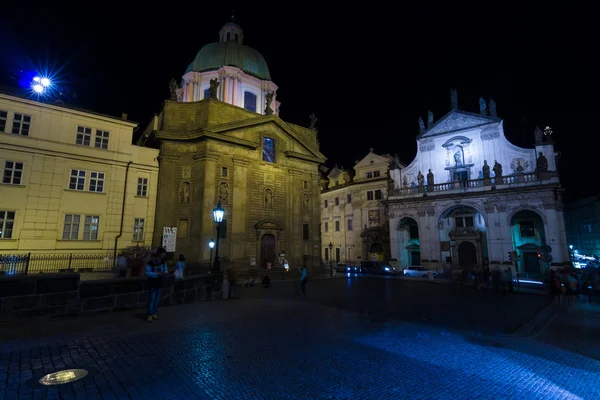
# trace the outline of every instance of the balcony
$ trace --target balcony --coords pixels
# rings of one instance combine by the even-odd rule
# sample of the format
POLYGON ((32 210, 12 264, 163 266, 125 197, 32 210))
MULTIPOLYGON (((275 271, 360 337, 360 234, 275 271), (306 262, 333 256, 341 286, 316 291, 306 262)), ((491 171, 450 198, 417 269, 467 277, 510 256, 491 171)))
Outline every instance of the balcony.
POLYGON ((553 184, 559 184, 559 179, 558 174, 554 173, 543 174, 539 176, 534 173, 528 173, 524 174, 515 174, 502 177, 502 182, 496 182, 496 178, 449 182, 431 185, 406 187, 399 189, 395 189, 389 194, 388 198, 422 197, 425 195, 429 196, 458 194, 484 192, 495 190, 510 189, 517 189, 535 186, 553 184))

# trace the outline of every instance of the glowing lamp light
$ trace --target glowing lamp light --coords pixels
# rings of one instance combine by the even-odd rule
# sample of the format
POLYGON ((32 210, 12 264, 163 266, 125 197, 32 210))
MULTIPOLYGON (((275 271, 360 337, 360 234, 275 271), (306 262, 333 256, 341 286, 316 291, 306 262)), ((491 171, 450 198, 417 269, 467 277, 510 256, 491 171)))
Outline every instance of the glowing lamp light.
POLYGON ((573 245, 569 245, 569 247, 572 251, 573 248, 573 245))
POLYGON ((209 248, 212 249, 215 247, 215 243, 214 240, 211 239, 208 244, 209 248))
POLYGON ((41 78, 37 76, 36 75, 33 79, 33 82, 39 83, 41 82, 41 78))
POLYGON ((33 88, 34 92, 39 93, 37 94, 42 94, 44 90, 44 88, 41 84, 37 83, 38 84, 34 84, 32 88, 33 88))
POLYGON ((40 82, 43 87, 48 87, 52 84, 51 83, 50 79, 44 77, 40 79, 40 82))
POLYGON ((223 219, 224 215, 224 210, 221 206, 220 200, 219 202, 215 208, 213 210, 213 218, 216 223, 221 223, 223 219))

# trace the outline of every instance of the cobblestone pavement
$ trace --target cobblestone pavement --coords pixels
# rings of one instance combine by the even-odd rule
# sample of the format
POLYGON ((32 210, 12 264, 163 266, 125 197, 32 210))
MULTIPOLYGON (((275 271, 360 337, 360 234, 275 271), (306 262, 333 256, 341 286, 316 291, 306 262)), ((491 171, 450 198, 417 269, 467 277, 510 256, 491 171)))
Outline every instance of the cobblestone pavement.
POLYGON ((149 323, 143 321, 138 311, 51 320, 44 324, 28 322, 0 326, 0 398, 7 399, 368 399, 600 399, 600 362, 530 339, 494 336, 488 337, 455 330, 444 330, 432 326, 398 321, 374 322, 360 314, 309 302, 264 298, 200 303, 161 309, 161 320, 149 323), (45 390, 27 382, 55 369, 81 367, 91 370, 91 376, 75 383, 45 390))

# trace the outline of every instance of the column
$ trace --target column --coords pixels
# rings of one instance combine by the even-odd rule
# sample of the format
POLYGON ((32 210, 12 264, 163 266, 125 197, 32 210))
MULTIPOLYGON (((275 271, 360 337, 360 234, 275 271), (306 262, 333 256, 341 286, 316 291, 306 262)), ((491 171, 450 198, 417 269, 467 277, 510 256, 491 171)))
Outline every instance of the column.
POLYGON ((545 232, 546 240, 546 244, 552 247, 552 252, 550 253, 553 258, 552 263, 570 263, 570 256, 567 241, 564 220, 563 212, 555 210, 555 205, 544 204, 544 212, 546 216, 545 232))
POLYGON ((389 221, 390 248, 390 258, 394 258, 394 259, 398 260, 398 265, 400 265, 400 256, 398 249, 399 244, 398 241, 398 230, 397 230, 399 219, 397 218, 390 218, 389 221))
POLYGON ((187 98, 188 92, 188 87, 189 83, 185 82, 183 90, 183 100, 185 101, 189 101, 188 96, 187 98))
POLYGON ((234 166, 233 171, 233 187, 230 196, 233 195, 231 203, 231 218, 232 222, 231 229, 232 233, 231 238, 235 246, 232 246, 232 250, 231 259, 242 259, 247 257, 246 251, 247 233, 248 201, 248 169, 249 163, 246 161, 233 159, 234 166))
POLYGON ((239 81, 237 77, 233 77, 232 81, 233 83, 233 100, 232 104, 236 106, 238 106, 238 87, 239 81))
POLYGON ((229 86, 230 78, 227 76, 226 75, 223 79, 224 83, 223 88, 224 93, 223 100, 224 102, 228 103, 230 102, 229 95, 229 86))
POLYGON ((189 83, 189 91, 188 96, 190 102, 194 101, 195 89, 195 81, 194 83, 193 81, 189 83))

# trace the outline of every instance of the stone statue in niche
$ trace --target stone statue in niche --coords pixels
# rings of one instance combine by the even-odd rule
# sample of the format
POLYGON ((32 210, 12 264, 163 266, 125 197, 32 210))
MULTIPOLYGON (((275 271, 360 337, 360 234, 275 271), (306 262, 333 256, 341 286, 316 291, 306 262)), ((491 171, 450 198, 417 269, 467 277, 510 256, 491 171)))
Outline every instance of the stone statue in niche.
POLYGON ((431 170, 430 168, 429 171, 427 175, 427 182, 428 186, 433 186, 434 184, 434 175, 431 170))
POLYGON ((170 94, 170 99, 173 100, 178 100, 177 95, 177 83, 175 79, 171 79, 170 84, 169 82, 170 94))
POLYGON ((462 154, 460 149, 456 149, 458 150, 454 153, 455 166, 459 166, 463 164, 462 159, 462 154))
POLYGON ((228 204, 228 184, 224 182, 221 182, 219 186, 219 192, 218 190, 219 196, 219 201, 223 204, 228 204))
POLYGON ((191 188, 189 183, 187 182, 183 182, 180 189, 180 203, 183 204, 190 204, 191 188))
POLYGON ((419 125, 419 129, 421 133, 426 130, 425 125, 423 120, 420 116, 418 120, 419 125))
POLYGON ((516 172, 518 173, 522 173, 524 170, 524 169, 523 165, 522 165, 520 160, 517 160, 516 168, 516 172))
POLYGON ((543 141, 543 134, 542 130, 538 127, 536 127, 534 131, 535 144, 541 144, 543 141))
POLYGON ((490 98, 489 103, 489 111, 491 116, 495 118, 497 118, 497 114, 496 103, 493 99, 490 98))
POLYGON ((427 128, 430 129, 433 125, 433 118, 434 120, 433 112, 429 111, 428 112, 428 117, 427 128))
POLYGON ((404 188, 408 187, 408 182, 406 176, 403 179, 403 186, 404 188))
POLYGON ((266 189, 265 192, 265 197, 264 202, 265 208, 272 208, 273 194, 271 189, 266 189))
POLYGON ((417 179, 418 181, 418 186, 424 186, 424 175, 420 172, 422 171, 418 171, 417 179))
POLYGON ((548 162, 547 158, 543 155, 543 152, 540 152, 536 163, 537 171, 538 175, 540 174, 547 173, 548 171, 548 162))
POLYGON ((272 115, 273 113, 271 106, 274 94, 274 92, 268 92, 265 97, 266 97, 266 102, 265 115, 272 115))
POLYGON ((480 96, 479 102, 480 110, 480 114, 485 115, 487 115, 487 106, 485 100, 481 97, 480 96))
POLYGON ((493 168, 493 171, 495 175, 495 184, 501 184, 503 183, 503 179, 502 176, 503 172, 502 165, 496 161, 493 168))
POLYGON ((182 169, 182 178, 187 179, 189 179, 191 176, 191 166, 183 166, 182 169))
POLYGON ((304 211, 309 211, 309 201, 310 199, 308 194, 304 194, 303 197, 303 201, 302 206, 304 211))
POLYGON ((220 84, 217 78, 214 78, 210 80, 209 95, 210 98, 217 99, 217 91, 220 84))
POLYGON ((484 164, 482 168, 483 179, 486 180, 486 179, 489 180, 490 178, 490 168, 487 162, 487 160, 484 160, 484 164))
POLYGON ((310 121, 310 125, 309 129, 314 130, 316 130, 316 126, 317 118, 315 114, 313 113, 312 112, 309 116, 311 123, 310 121))

